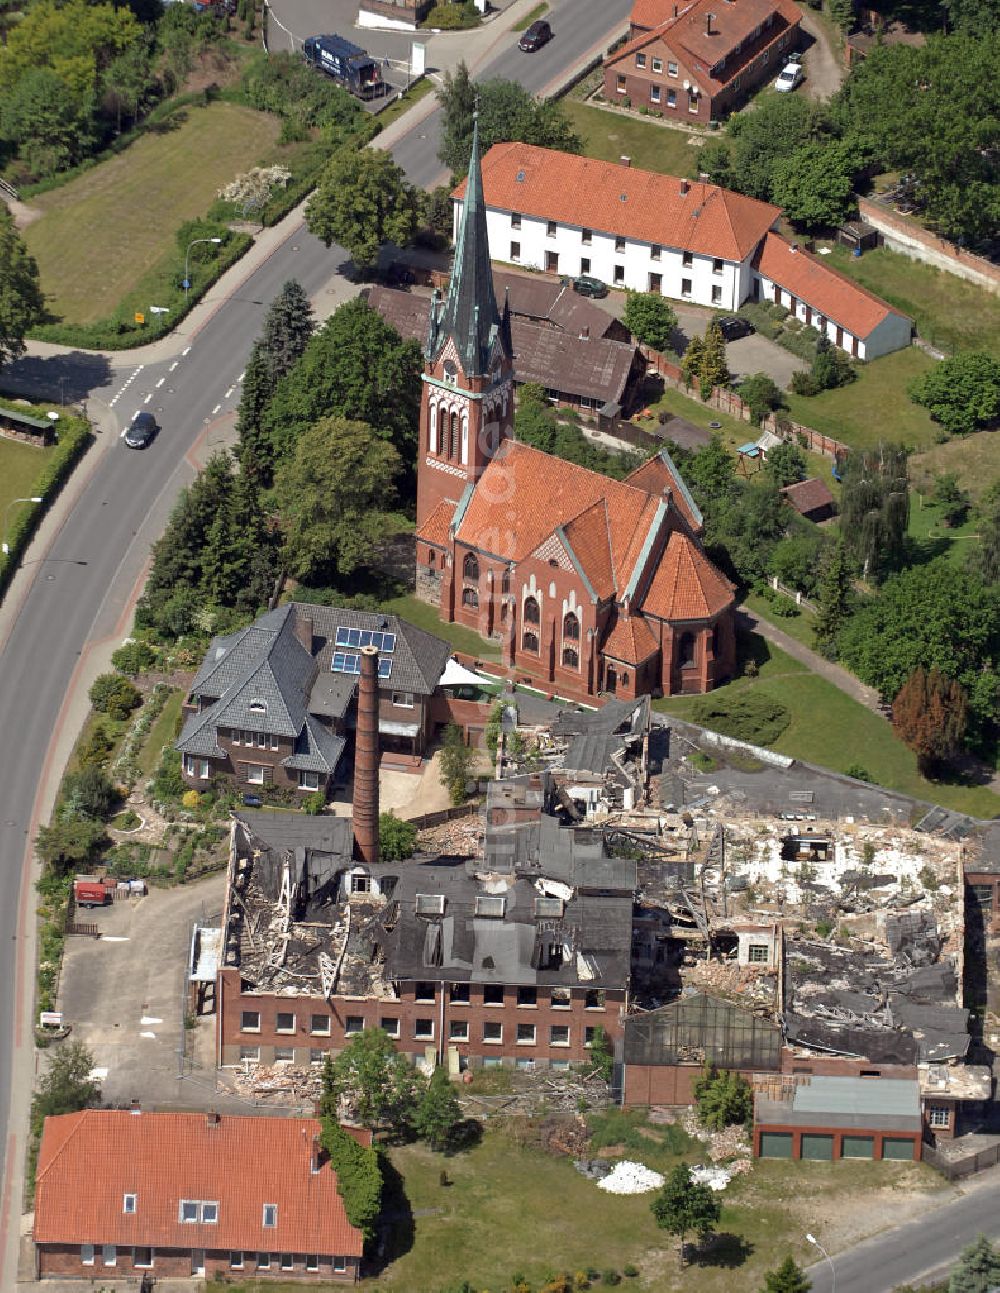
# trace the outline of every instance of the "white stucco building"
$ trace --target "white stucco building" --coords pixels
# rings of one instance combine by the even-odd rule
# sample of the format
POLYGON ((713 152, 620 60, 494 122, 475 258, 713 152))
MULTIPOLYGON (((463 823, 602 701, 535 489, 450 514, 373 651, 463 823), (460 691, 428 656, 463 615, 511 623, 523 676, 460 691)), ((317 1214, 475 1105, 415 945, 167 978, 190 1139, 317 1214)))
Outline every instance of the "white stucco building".
MULTIPOLYGON (((562 276, 590 275, 616 287, 648 292, 724 311, 733 311, 749 298, 780 301, 806 322, 825 329, 830 340, 860 359, 871 358, 909 344, 911 321, 824 264, 795 250, 773 229, 781 213, 778 207, 711 185, 515 142, 495 144, 481 162, 490 249, 496 260, 562 276)), ((464 183, 453 194, 456 238, 464 193, 464 183)))

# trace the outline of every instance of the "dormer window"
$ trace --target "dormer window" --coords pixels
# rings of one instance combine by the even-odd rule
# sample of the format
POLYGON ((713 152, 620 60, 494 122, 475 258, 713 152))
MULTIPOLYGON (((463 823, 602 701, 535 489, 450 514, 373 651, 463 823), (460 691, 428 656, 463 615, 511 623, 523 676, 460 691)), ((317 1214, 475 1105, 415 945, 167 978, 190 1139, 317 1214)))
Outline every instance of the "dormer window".
POLYGON ((444 381, 448 384, 454 386, 457 382, 457 368, 453 361, 447 359, 443 366, 443 371, 444 381))
POLYGON ((127 1193, 123 1195, 123 1213, 129 1215, 135 1214, 137 1209, 137 1195, 133 1193, 127 1193))
POLYGON ((267 711, 267 705, 262 699, 252 699, 249 704, 249 712, 253 714, 264 715, 267 711))

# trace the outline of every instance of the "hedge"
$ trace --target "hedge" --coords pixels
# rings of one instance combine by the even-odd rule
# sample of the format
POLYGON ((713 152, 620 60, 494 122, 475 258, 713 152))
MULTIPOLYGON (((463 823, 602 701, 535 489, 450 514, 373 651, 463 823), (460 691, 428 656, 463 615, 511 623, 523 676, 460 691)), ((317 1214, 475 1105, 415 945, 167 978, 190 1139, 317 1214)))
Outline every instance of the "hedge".
MULTIPOLYGON (((94 439, 89 422, 82 418, 61 416, 57 425, 58 443, 54 453, 50 456, 33 487, 33 494, 41 496, 44 502, 28 508, 19 509, 7 531, 8 555, 0 555, 0 598, 4 594, 35 531, 39 522, 94 439)), ((44 415, 44 410, 33 408, 32 413, 44 415)), ((17 406, 20 413, 25 411, 23 406, 17 406)))

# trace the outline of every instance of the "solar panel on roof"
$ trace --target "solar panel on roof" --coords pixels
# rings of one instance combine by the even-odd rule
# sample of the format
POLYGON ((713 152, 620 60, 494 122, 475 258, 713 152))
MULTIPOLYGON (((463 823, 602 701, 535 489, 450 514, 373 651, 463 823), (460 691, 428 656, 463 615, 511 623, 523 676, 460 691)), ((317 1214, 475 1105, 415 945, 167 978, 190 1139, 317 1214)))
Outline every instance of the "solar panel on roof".
POLYGON ((331 671, 348 674, 360 674, 360 656, 355 653, 339 651, 334 651, 331 663, 331 671))
POLYGON ((395 633, 388 632, 384 632, 379 635, 381 637, 380 650, 387 654, 392 654, 395 649, 396 637, 395 633))

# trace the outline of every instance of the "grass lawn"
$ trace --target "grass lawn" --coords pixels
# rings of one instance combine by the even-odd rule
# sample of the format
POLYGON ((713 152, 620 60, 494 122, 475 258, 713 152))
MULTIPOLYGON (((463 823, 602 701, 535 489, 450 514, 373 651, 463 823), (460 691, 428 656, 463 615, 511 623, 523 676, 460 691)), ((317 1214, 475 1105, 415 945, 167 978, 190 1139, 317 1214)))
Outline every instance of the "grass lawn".
POLYGON ((914 319, 919 335, 927 341, 947 352, 976 349, 1000 354, 1000 297, 954 275, 885 248, 875 249, 855 259, 845 247, 835 246, 829 259, 830 263, 914 319))
POLYGON ((907 534, 920 547, 920 554, 916 560, 921 563, 943 555, 957 565, 964 565, 970 546, 977 538, 978 522, 972 515, 960 526, 951 529, 943 524, 939 508, 929 501, 929 495, 923 495, 911 490, 910 517, 907 534))
POLYGON ((158 764, 165 747, 174 740, 184 698, 183 691, 175 690, 168 698, 161 713, 153 723, 137 758, 140 771, 140 782, 152 776, 158 764))
POLYGON ((1000 479, 1000 442, 996 431, 980 431, 966 437, 956 437, 942 444, 934 446, 910 459, 910 476, 915 488, 932 489, 934 476, 952 471, 963 488, 967 490, 973 499, 977 499, 993 484, 1000 479))
MULTIPOLYGON (((679 1269, 676 1241, 657 1228, 649 1207, 653 1195, 610 1196, 575 1171, 570 1161, 522 1146, 510 1131, 489 1130, 479 1147, 445 1159, 419 1144, 389 1150, 392 1173, 388 1203, 397 1216, 389 1263, 380 1275, 362 1281, 371 1293, 392 1290, 435 1293, 463 1286, 500 1293, 511 1286, 511 1276, 519 1271, 535 1290, 553 1271, 617 1270, 630 1263, 639 1268, 640 1276, 620 1282, 622 1288, 669 1291, 698 1289, 698 1293, 730 1293, 735 1288, 758 1289, 764 1272, 790 1251, 803 1263, 811 1257, 803 1235, 815 1218, 862 1211, 853 1196, 864 1192, 872 1205, 898 1191, 938 1189, 939 1181, 928 1166, 900 1163, 794 1163, 758 1162, 750 1175, 736 1179, 723 1196, 718 1257, 679 1269), (452 1184, 439 1184, 442 1167, 452 1184)), ((661 1172, 682 1159, 661 1151, 652 1126, 648 1150, 627 1149, 627 1157, 644 1160, 661 1172)), ((251 1293, 254 1281, 228 1285, 235 1293, 251 1293)))
MULTIPOLYGON (((759 663, 758 678, 740 677, 714 692, 713 696, 755 689, 788 707, 792 721, 771 747, 778 752, 842 772, 853 764, 862 764, 878 784, 921 799, 933 801, 979 817, 1000 816, 1000 798, 986 787, 928 781, 918 773, 914 754, 894 736, 889 724, 803 665, 757 635, 749 635, 749 652, 759 663)), ((667 698, 653 702, 656 709, 693 721, 697 696, 667 698)))
POLYGON ((498 659, 500 655, 499 647, 495 643, 490 643, 462 625, 446 623, 439 619, 436 609, 412 595, 385 601, 384 610, 394 613, 423 630, 451 643, 456 649, 482 659, 498 659))
POLYGON ((906 392, 907 384, 935 363, 928 355, 913 346, 860 366, 857 379, 843 387, 825 391, 814 397, 802 397, 786 391, 789 414, 792 419, 842 441, 851 447, 867 448, 882 440, 900 442, 916 450, 932 446, 940 429, 931 420, 927 411, 910 400, 906 392))
POLYGON ((746 608, 778 628, 786 634, 810 649, 815 649, 815 643, 812 629, 815 617, 806 607, 800 607, 798 616, 780 617, 774 614, 773 605, 760 595, 750 592, 744 598, 742 603, 746 608))
POLYGON ((175 229, 184 221, 202 215, 221 187, 274 146, 281 125, 275 116, 218 101, 206 107, 190 107, 161 133, 147 132, 121 154, 89 170, 67 184, 31 201, 43 214, 24 229, 23 238, 37 262, 51 311, 76 324, 93 322, 110 314, 132 287, 175 247, 175 229))
POLYGON ((511 29, 518 32, 523 32, 536 20, 543 18, 549 10, 549 5, 543 0, 535 6, 511 29))
POLYGON ((4 539, 6 535, 6 521, 13 521, 20 507, 30 508, 32 504, 26 504, 8 507, 15 499, 33 496, 37 481, 53 452, 54 447, 38 447, 17 441, 0 438, 0 527, 4 527, 4 539))
POLYGON ((584 154, 597 159, 618 162, 622 155, 630 156, 632 167, 680 176, 696 176, 700 168, 699 156, 702 137, 689 132, 673 129, 655 122, 592 106, 571 98, 563 98, 560 103, 572 126, 582 140, 584 154))

